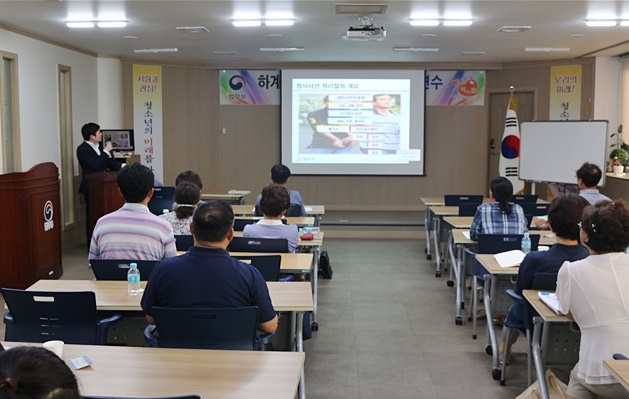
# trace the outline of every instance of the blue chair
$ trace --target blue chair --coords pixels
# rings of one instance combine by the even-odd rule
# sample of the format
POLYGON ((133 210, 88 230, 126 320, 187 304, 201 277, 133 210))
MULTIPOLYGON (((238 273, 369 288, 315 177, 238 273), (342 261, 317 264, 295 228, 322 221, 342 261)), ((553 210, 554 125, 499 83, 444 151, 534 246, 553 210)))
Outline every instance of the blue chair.
MULTIPOLYGON (((531 344, 531 336, 533 329, 533 317, 539 316, 533 308, 524 297, 518 294, 513 289, 509 289, 505 291, 514 302, 519 304, 523 310, 523 319, 526 321, 524 325, 516 324, 507 318, 504 325, 510 329, 508 333, 503 355, 504 359, 501 372, 500 384, 505 386, 506 377, 507 359, 509 358, 511 350, 510 342, 513 334, 519 333, 527 337, 527 344, 528 386, 532 383, 531 344)), ((547 291, 556 289, 557 279, 557 273, 536 273, 534 276, 531 289, 547 291)))
POLYGON ((522 194, 520 195, 514 195, 511 200, 511 202, 513 202, 517 204, 526 203, 536 203, 538 199, 538 195, 534 194, 522 194))
POLYGON ((288 241, 285 239, 270 239, 246 237, 234 237, 227 248, 231 252, 256 252, 279 253, 288 253, 288 241))
POLYGON ((483 195, 444 195, 445 206, 457 206, 462 203, 475 203, 479 204, 483 202, 483 195))
POLYGON ((263 278, 267 281, 279 281, 280 277, 281 257, 280 255, 238 255, 232 257, 242 260, 248 260, 252 266, 259 270, 263 278))
POLYGON ((152 315, 156 324, 147 326, 144 332, 145 341, 152 347, 204 349, 239 350, 263 350, 266 343, 270 342, 274 334, 265 334, 258 339, 257 332, 259 308, 255 306, 236 308, 200 308, 196 309, 152 307, 152 315))
POLYGON ((475 215, 478 208, 481 204, 482 203, 477 203, 469 202, 471 203, 463 202, 458 205, 459 209, 459 211, 458 215, 461 216, 473 216, 475 215))
POLYGON ((5 339, 9 341, 30 342, 43 342, 51 340, 61 340, 68 344, 102 345, 106 344, 107 336, 107 329, 120 321, 122 315, 116 315, 99 321, 94 292, 57 292, 31 291, 3 288, 2 293, 9 310, 4 316, 4 322, 6 326, 5 339))
POLYGON ((160 261, 136 260, 123 260, 101 259, 91 259, 90 264, 91 268, 96 280, 105 280, 126 281, 130 263, 136 263, 140 272, 141 281, 147 281, 154 267, 160 261))
MULTIPOLYGON (((245 219, 239 218, 235 218, 234 221, 234 226, 233 226, 235 231, 243 231, 245 226, 252 224, 254 224, 259 221, 258 220, 249 218, 245 219)), ((285 219, 281 219, 281 220, 283 224, 287 224, 287 220, 285 219)))
POLYGON ((616 353, 612 356, 614 360, 629 360, 629 358, 628 357, 624 355, 619 353, 616 353))
POLYGON ((151 212, 156 215, 160 215, 163 214, 166 208, 169 212, 173 209, 174 201, 174 195, 175 187, 169 186, 164 186, 162 187, 154 187, 154 192, 148 204, 148 207, 151 212))
MULTIPOLYGON (((285 214, 286 217, 297 217, 302 216, 301 213, 301 206, 298 204, 290 204, 289 208, 285 214)), ((254 209, 254 215, 257 216, 263 216, 263 214, 261 210, 259 205, 256 205, 254 209)))
POLYGON ((543 216, 548 214, 549 210, 550 204, 527 203, 520 203, 519 205, 523 208, 524 214, 529 214, 535 216, 543 216))
POLYGON ((194 239, 192 235, 176 235, 174 236, 176 241, 175 243, 177 252, 178 251, 187 251, 190 247, 194 246, 194 239))

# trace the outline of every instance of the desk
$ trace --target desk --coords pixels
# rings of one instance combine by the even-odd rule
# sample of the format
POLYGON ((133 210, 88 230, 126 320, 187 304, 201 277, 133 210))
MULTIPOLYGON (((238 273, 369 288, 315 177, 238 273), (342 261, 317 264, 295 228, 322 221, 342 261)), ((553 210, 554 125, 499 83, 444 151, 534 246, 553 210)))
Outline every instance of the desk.
MULTIPOLYGON (((257 399, 264 397, 291 399, 295 396, 305 357, 305 353, 180 349, 77 345, 65 344, 63 352, 64 361, 82 356, 88 356, 94 365, 73 372, 77 377, 80 390, 83 395, 110 397, 164 397, 186 394, 197 394, 204 399, 257 399)), ((23 343, 5 342, 4 346, 11 347, 28 345, 23 343)))
POLYGON ((628 390, 629 390, 629 361, 625 360, 615 360, 611 359, 609 360, 604 360, 603 363, 604 367, 609 371, 612 376, 628 390))
MULTIPOLYGON (((44 291, 91 291, 95 293, 98 311, 113 311, 142 312, 140 304, 141 296, 131 296, 127 294, 127 281, 81 280, 40 280, 27 289, 29 290, 44 291)), ((303 352, 303 312, 314 310, 313 299, 309 283, 303 282, 284 283, 280 282, 267 282, 272 302, 276 311, 284 311, 294 313, 295 322, 291 327, 291 342, 295 343, 290 345, 298 352, 303 352)), ((305 397, 305 380, 302 369, 302 378, 300 384, 300 397, 305 397)), ((142 287, 145 288, 146 282, 141 282, 142 287)), ((185 369, 190 369, 190 365, 188 365, 185 369)))
POLYGON ((203 193, 201 195, 201 201, 216 200, 222 200, 234 204, 243 205, 247 202, 244 199, 245 196, 251 194, 251 191, 245 190, 235 192, 223 194, 203 193))
POLYGON ((283 273, 309 273, 313 272, 313 268, 314 258, 313 254, 307 253, 267 253, 245 252, 230 252, 230 256, 243 256, 280 255, 281 257, 280 271, 283 273))
MULTIPOLYGON (((314 226, 315 221, 315 217, 309 216, 304 217, 285 217, 282 219, 286 220, 287 224, 293 224, 299 227, 314 226)), ((236 216, 236 219, 257 220, 263 219, 262 217, 250 216, 236 216)))
MULTIPOLYGON (((325 209, 324 205, 305 205, 306 211, 306 216, 315 216, 315 221, 314 226, 320 226, 321 217, 325 214, 325 209)), ((254 216, 254 207, 249 205, 233 205, 232 207, 235 215, 250 216, 254 216)))
POLYGON ((532 341, 532 352, 537 378, 540 384, 540 391, 543 399, 549 398, 546 382, 544 377, 545 369, 549 367, 573 367, 578 361, 581 333, 576 329, 572 328, 572 323, 566 316, 558 315, 542 302, 538 295, 539 290, 523 290, 523 296, 540 316, 533 318, 534 327, 532 341))

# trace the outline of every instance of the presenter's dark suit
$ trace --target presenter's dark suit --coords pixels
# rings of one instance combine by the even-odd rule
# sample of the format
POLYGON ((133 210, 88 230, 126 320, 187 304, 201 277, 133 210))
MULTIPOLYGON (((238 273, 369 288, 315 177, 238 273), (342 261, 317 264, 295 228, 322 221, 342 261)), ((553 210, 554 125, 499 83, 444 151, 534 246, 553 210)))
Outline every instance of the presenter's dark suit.
POLYGON ((106 170, 119 170, 121 165, 121 164, 113 159, 102 150, 100 155, 85 141, 77 147, 76 153, 78 161, 82 171, 82 180, 80 185, 79 192, 84 196, 86 207, 86 230, 87 244, 89 248, 91 237, 91 231, 89 219, 89 193, 88 182, 86 178, 90 174, 102 172, 106 170))

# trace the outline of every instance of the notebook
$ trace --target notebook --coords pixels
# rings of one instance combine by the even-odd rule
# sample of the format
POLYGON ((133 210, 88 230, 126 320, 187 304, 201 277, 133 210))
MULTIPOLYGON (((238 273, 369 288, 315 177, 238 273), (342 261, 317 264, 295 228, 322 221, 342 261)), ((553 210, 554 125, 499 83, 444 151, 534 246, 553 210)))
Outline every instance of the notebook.
POLYGON ((552 310, 558 315, 563 315, 563 314, 559 309, 559 302, 557 297, 555 293, 543 292, 543 291, 538 293, 538 295, 544 304, 550 308, 552 310))
POLYGON ((521 250, 512 250, 493 255, 498 263, 502 268, 509 267, 514 267, 519 266, 523 259, 524 259, 525 255, 521 250))

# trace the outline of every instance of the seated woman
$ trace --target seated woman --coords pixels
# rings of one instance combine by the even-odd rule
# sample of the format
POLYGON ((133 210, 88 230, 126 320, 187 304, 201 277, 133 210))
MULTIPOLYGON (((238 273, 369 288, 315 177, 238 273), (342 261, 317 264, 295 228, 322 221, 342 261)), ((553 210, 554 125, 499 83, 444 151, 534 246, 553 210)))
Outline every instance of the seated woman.
MULTIPOLYGON (((589 255, 589 251, 579 243, 579 229, 578 224, 584 209, 589 206, 589 202, 577 194, 569 193, 555 198, 551 203, 548 216, 548 222, 556 238, 556 243, 548 251, 538 252, 530 252, 520 264, 515 291, 521 296, 524 289, 533 289, 533 280, 536 273, 557 273, 564 262, 583 259, 589 255)), ((523 317, 524 310, 522 304, 514 303, 507 315, 508 324, 524 328, 529 324, 523 317)), ((508 338, 509 328, 505 327, 502 332, 502 342, 500 353, 504 353, 504 346, 508 338)), ((511 345, 515 342, 519 334, 511 334, 511 345)))
POLYGON ((295 253, 299 238, 298 229, 296 225, 283 224, 281 220, 290 206, 290 195, 288 191, 283 185, 273 184, 263 188, 261 196, 260 209, 265 217, 255 224, 251 224, 244 227, 243 232, 244 237, 271 238, 288 239, 288 252, 295 253))
POLYGON ((174 211, 164 214, 158 216, 168 221, 172 225, 174 235, 190 235, 190 224, 192 221, 193 212, 200 200, 200 188, 195 184, 184 181, 177 185, 174 192, 174 200, 176 204, 174 211))
POLYGON ((492 180, 490 184, 490 196, 495 202, 480 205, 477 210, 470 228, 470 238, 476 242, 479 234, 522 234, 528 230, 527 221, 522 208, 520 205, 509 202, 513 195, 513 185, 509 180, 503 177, 497 177, 492 180))
POLYGON ((629 354, 629 255, 623 253, 629 245, 629 207, 625 201, 621 199, 614 202, 602 200, 584 210, 580 224, 580 241, 590 250, 590 256, 582 260, 564 264, 559 271, 556 292, 559 302, 559 309, 580 326, 581 338, 578 363, 571 372, 566 398, 580 399, 601 397, 608 398, 629 398, 629 392, 612 376, 603 365, 603 360, 611 358, 614 353, 629 354))
POLYGON ((56 399, 81 399, 76 377, 62 359, 52 352, 44 348, 23 346, 12 348, 0 353, 0 398, 56 399))

